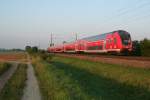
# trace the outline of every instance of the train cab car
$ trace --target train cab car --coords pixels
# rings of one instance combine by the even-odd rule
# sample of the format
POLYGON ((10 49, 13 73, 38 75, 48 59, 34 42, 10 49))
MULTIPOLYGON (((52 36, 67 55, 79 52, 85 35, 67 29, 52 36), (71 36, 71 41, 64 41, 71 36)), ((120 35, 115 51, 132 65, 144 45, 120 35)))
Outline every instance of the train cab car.
POLYGON ((131 37, 129 33, 125 31, 118 31, 119 37, 120 35, 121 43, 122 43, 121 46, 121 52, 127 52, 125 51, 130 52, 132 51, 132 44, 131 37))
POLYGON ((81 43, 80 41, 80 45, 82 45, 82 49, 80 50, 83 50, 85 52, 101 53, 105 53, 109 52, 111 53, 115 52, 117 53, 126 52, 130 52, 132 49, 132 44, 130 34, 128 32, 121 30, 118 31, 116 31, 103 34, 93 36, 81 39, 83 41, 85 41, 81 43))
POLYGON ((121 30, 117 31, 116 31, 109 33, 107 33, 106 38, 106 48, 107 52, 116 52, 120 53, 131 52, 132 48, 132 44, 130 34, 128 32, 121 30))
POLYGON ((118 33, 118 31, 113 31, 115 32, 107 33, 106 36, 105 42, 106 40, 105 48, 107 51, 108 52, 120 52, 121 48, 122 48, 122 44, 120 36, 118 33))

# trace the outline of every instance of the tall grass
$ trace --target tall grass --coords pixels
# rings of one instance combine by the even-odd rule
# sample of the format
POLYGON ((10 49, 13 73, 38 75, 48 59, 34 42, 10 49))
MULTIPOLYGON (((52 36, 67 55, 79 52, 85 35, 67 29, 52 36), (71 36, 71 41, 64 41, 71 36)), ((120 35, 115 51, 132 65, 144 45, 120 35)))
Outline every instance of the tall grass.
POLYGON ((2 74, 10 68, 11 64, 9 63, 0 63, 0 76, 2 74))
POLYGON ((146 88, 149 88, 150 90, 150 70, 148 69, 134 68, 131 66, 126 67, 119 65, 103 63, 88 61, 84 60, 80 61, 82 60, 75 58, 73 58, 69 59, 71 58, 59 57, 54 57, 52 61, 53 62, 58 63, 56 62, 61 63, 63 63, 67 65, 68 65, 81 69, 88 71, 91 73, 96 74, 100 76, 106 77, 111 79, 115 79, 117 81, 121 83, 125 83, 129 85, 138 86, 146 88))
POLYGON ((77 100, 83 98, 88 100, 88 96, 83 93, 81 89, 78 85, 78 84, 73 81, 68 77, 65 75, 63 71, 57 71, 54 67, 54 66, 47 63, 43 61, 42 62, 39 58, 37 61, 37 59, 33 61, 34 66, 36 73, 36 74, 38 77, 39 83, 43 96, 43 100, 74 100, 72 99, 77 100))
POLYGON ((59 57, 55 57, 49 62, 51 63, 48 63, 39 59, 33 61, 35 67, 36 73, 38 77, 41 89, 43 94, 44 100, 150 100, 150 72, 149 70, 141 69, 136 68, 124 67, 117 65, 105 64, 101 63, 93 62, 71 58, 59 57))
POLYGON ((20 64, 17 69, 16 71, 11 78, 7 83, 3 89, 0 94, 0 100, 21 100, 21 98, 23 94, 23 90, 25 85, 26 77, 26 73, 27 65, 25 64, 20 64))

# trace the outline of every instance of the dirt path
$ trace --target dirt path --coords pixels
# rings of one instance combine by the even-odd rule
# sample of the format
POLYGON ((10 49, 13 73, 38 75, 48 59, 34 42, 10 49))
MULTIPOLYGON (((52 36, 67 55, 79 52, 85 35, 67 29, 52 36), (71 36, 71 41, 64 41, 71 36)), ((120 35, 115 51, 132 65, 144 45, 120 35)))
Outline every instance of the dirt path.
POLYGON ((28 63, 27 78, 26 86, 24 90, 24 94, 22 98, 22 100, 41 100, 41 96, 38 84, 36 77, 34 74, 34 70, 32 65, 30 64, 32 63, 28 63))
POLYGON ((0 76, 0 93, 6 83, 11 77, 17 68, 18 64, 17 61, 15 64, 14 62, 12 68, 11 66, 9 70, 4 73, 4 74, 0 76))

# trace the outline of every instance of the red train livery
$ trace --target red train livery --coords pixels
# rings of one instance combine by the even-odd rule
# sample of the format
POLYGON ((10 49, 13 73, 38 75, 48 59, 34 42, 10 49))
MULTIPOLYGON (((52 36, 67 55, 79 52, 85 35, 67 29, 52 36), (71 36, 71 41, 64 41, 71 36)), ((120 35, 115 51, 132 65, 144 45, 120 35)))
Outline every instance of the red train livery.
POLYGON ((81 39, 78 40, 71 43, 66 43, 62 45, 56 46, 52 46, 48 48, 48 52, 54 52, 52 53, 63 52, 72 52, 77 53, 81 52, 90 53, 124 53, 132 51, 132 43, 131 38, 129 33, 123 30, 117 30, 119 31, 108 32, 110 33, 101 34, 85 38, 81 39))

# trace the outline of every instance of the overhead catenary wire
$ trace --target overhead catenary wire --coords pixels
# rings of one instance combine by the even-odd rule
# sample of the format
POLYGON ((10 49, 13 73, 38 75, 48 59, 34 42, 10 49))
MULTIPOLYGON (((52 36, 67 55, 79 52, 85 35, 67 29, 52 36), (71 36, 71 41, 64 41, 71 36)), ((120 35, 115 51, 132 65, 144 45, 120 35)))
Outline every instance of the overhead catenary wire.
MULTIPOLYGON (((111 18, 107 18, 103 23, 105 23, 102 25, 107 24, 108 24, 116 19, 117 19, 128 14, 132 13, 136 11, 136 9, 141 9, 147 6, 150 6, 150 2, 143 2, 145 3, 138 5, 140 4, 136 5, 137 6, 132 8, 122 9, 123 10, 119 11, 120 12, 115 15, 116 16, 111 16, 111 18)), ((142 1, 143 0, 141 0, 141 1, 142 1)))

